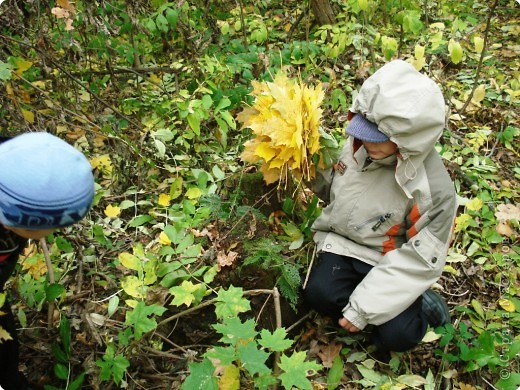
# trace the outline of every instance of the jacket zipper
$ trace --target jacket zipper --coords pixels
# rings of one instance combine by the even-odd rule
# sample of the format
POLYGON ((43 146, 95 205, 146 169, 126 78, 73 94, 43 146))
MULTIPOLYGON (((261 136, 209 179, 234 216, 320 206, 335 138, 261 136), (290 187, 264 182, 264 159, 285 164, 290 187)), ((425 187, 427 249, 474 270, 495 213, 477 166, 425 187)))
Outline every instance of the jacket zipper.
POLYGON ((371 228, 374 232, 375 231, 388 219, 392 217, 392 213, 387 213, 385 214, 380 216, 374 217, 356 226, 355 225, 355 230, 358 230, 371 223, 376 222, 371 228))
POLYGON ((392 214, 390 213, 386 213, 385 215, 380 217, 376 224, 373 227, 372 225, 372 230, 375 231, 388 219, 391 218, 392 214))

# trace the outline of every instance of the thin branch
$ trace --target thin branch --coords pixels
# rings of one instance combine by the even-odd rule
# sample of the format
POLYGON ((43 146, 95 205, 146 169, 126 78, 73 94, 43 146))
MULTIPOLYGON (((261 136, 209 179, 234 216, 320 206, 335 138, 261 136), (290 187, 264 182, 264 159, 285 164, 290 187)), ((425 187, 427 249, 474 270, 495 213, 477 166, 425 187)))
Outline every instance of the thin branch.
MULTIPOLYGON (((274 300, 275 312, 276 325, 276 329, 280 329, 282 326, 282 322, 280 302, 280 295, 277 287, 273 287, 272 294, 274 300)), ((273 371, 276 377, 279 377, 280 373, 280 366, 279 368, 281 353, 280 355, 280 351, 275 351, 274 356, 274 367, 273 371)), ((278 384, 274 385, 274 389, 278 388, 278 384)))
POLYGON ((296 29, 302 20, 307 14, 308 12, 308 8, 304 7, 304 9, 298 16, 296 20, 292 25, 287 35, 287 39, 286 40, 287 42, 291 42, 292 41, 292 37, 296 29))
POLYGON ((315 245, 314 248, 310 264, 303 284, 303 289, 305 289, 310 275, 311 270, 313 266, 314 259, 316 255, 317 248, 315 245))
POLYGON ((489 12, 486 24, 486 28, 484 34, 484 39, 483 46, 480 57, 476 72, 474 79, 473 87, 466 101, 460 111, 461 114, 464 113, 471 100, 478 85, 478 80, 483 62, 486 52, 487 46, 488 36, 490 29, 491 21, 494 15, 495 10, 500 0, 495 0, 495 1, 489 12))
MULTIPOLYGON (((45 262, 46 262, 48 279, 50 284, 55 284, 55 276, 49 252, 46 241, 46 238, 40 238, 39 242, 44 254, 45 262)), ((54 308, 54 301, 50 301, 48 305, 47 330, 52 328, 54 308)))
POLYGON ((241 0, 236 0, 236 4, 239 6, 240 12, 241 27, 243 38, 243 42, 246 47, 248 43, 247 40, 247 36, 245 20, 244 15, 244 9, 243 4, 241 0))
MULTIPOLYGON (((118 110, 101 98, 93 91, 80 80, 74 76, 59 64, 53 59, 49 57, 46 57, 52 64, 62 72, 70 79, 77 84, 86 90, 93 98, 104 106, 109 109, 115 114, 121 118, 127 121, 136 127, 137 129, 142 130, 142 125, 136 122, 118 110)), ((40 53, 45 56, 41 51, 40 53)))
POLYGON ((121 118, 127 121, 133 125, 140 130, 142 129, 142 125, 136 122, 128 117, 101 98, 93 91, 81 81, 64 68, 52 58, 47 55, 44 51, 35 46, 19 40, 0 34, 0 38, 12 41, 24 46, 32 49, 36 51, 44 58, 50 62, 54 67, 58 69, 62 72, 70 79, 75 83, 80 86, 88 92, 94 99, 100 103, 105 107, 109 109, 115 114, 121 118))
POLYGON ((306 314, 286 329, 287 333, 288 333, 291 331, 303 322, 313 315, 313 312, 309 312, 306 314))
MULTIPOLYGON (((185 310, 181 312, 175 314, 165 319, 158 323, 157 327, 164 325, 176 319, 192 313, 197 311, 201 309, 214 304, 218 302, 218 298, 214 298, 199 304, 200 305, 185 310)), ((243 292, 244 296, 250 295, 269 294, 273 294, 273 290, 265 289, 256 289, 254 290, 248 290, 243 292)), ((278 298, 279 301, 279 295, 278 298)))

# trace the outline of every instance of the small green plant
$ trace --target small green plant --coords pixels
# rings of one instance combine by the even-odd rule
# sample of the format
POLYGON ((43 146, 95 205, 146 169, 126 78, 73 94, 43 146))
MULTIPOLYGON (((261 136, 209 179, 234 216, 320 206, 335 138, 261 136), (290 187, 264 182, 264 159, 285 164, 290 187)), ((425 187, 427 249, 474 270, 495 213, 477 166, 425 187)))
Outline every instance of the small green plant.
POLYGON ((291 347, 294 341, 287 338, 286 330, 280 327, 273 332, 266 329, 259 331, 255 329, 255 322, 251 319, 243 321, 237 316, 250 310, 249 302, 244 298, 242 289, 231 286, 228 290, 219 290, 215 311, 221 322, 217 324, 213 324, 213 328, 222 335, 220 341, 223 345, 214 347, 206 352, 202 361, 190 364, 189 368, 190 374, 186 379, 181 388, 187 390, 196 388, 213 389, 225 388, 232 389, 239 389, 242 383, 247 383, 246 388, 266 389, 280 380, 284 389, 312 389, 312 385, 307 376, 321 369, 322 365, 305 360, 306 352, 294 352, 289 355, 282 354, 279 364, 275 361, 282 373, 278 374, 274 368, 268 366, 268 360, 291 347), (222 374, 217 378, 214 373, 217 367, 222 374))
POLYGON ((463 362, 466 373, 486 368, 490 372, 501 379, 518 380, 518 373, 510 372, 508 378, 503 377, 504 370, 510 368, 510 364, 520 350, 520 340, 512 340, 510 335, 505 339, 503 332, 493 332, 486 330, 477 335, 471 332, 465 323, 461 322, 457 328, 450 324, 437 328, 436 332, 442 336, 439 343, 440 348, 434 349, 434 353, 448 362, 452 363, 463 362))
MULTIPOLYGON (((54 365, 54 373, 58 379, 66 382, 64 390, 76 390, 81 388, 85 378, 85 372, 73 377, 74 373, 72 367, 71 329, 69 321, 67 317, 63 315, 61 318, 59 329, 60 343, 53 344, 52 349, 53 354, 56 361, 54 365)), ((53 386, 47 385, 43 387, 46 390, 61 390, 61 388, 53 386)))
POLYGON ((123 377, 127 369, 130 365, 129 361, 125 357, 122 353, 116 353, 116 346, 112 343, 107 345, 105 353, 101 359, 96 360, 97 367, 100 367, 100 377, 101 381, 108 381, 112 379, 116 385, 120 385, 123 381, 123 377))
POLYGON ((274 243, 272 238, 262 238, 253 242, 244 243, 247 256, 244 260, 242 267, 254 265, 269 271, 271 275, 279 275, 278 282, 278 286, 282 295, 289 301, 293 308, 295 308, 299 295, 299 290, 301 283, 300 273, 301 265, 294 262, 288 262, 283 252, 287 249, 284 245, 274 243))

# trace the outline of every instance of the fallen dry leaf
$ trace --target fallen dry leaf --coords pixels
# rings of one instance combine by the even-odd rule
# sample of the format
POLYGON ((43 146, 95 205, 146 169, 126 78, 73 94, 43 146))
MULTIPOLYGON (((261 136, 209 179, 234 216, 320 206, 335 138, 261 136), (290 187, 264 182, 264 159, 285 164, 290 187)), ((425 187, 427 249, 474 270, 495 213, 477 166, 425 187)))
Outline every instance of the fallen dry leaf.
POLYGON ((70 12, 63 8, 59 7, 56 7, 51 9, 51 13, 55 15, 58 19, 64 18, 68 18, 70 16, 70 12))
POLYGON ((513 230, 506 222, 502 221, 500 221, 497 226, 496 229, 496 230, 499 234, 503 236, 510 237, 513 235, 513 230))
POLYGON ((520 222, 520 209, 518 206, 511 204, 501 204, 497 206, 497 210, 495 213, 496 218, 500 220, 501 221, 507 221, 513 219, 519 220, 520 222))
POLYGON ((334 360, 341 350, 343 344, 334 342, 325 345, 321 345, 319 350, 317 354, 322 361, 324 367, 328 368, 332 367, 333 362, 334 360))
POLYGON ((231 266, 237 258, 238 257, 238 253, 233 251, 228 251, 230 252, 226 254, 224 251, 220 251, 217 255, 217 261, 219 269, 219 271, 221 267, 227 266, 231 266))

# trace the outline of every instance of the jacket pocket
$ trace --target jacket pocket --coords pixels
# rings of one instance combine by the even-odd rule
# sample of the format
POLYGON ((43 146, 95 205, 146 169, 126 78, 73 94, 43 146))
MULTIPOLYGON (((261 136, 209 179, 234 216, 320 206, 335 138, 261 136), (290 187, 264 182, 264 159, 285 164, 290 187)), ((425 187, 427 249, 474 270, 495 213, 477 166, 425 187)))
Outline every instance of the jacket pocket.
POLYGON ((444 266, 445 254, 445 244, 434 236, 428 229, 424 229, 416 236, 415 236, 411 244, 415 251, 431 269, 439 268, 444 266))
POLYGON ((370 227, 372 231, 377 231, 381 226, 384 223, 388 220, 393 216, 393 212, 389 212, 382 215, 376 216, 369 219, 353 227, 357 231, 362 229, 366 227, 370 227))

